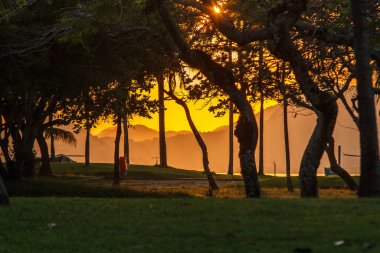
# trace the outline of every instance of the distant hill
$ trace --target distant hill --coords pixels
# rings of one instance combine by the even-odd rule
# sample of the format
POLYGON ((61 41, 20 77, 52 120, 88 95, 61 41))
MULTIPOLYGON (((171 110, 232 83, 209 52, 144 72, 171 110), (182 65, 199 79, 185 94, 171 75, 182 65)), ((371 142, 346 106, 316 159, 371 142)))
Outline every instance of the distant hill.
MULTIPOLYGON (((129 133, 129 138, 132 140, 137 142, 142 141, 150 140, 156 138, 158 138, 158 132, 155 130, 147 127, 143 125, 132 125, 134 126, 130 126, 128 133, 129 133)), ((116 133, 116 126, 105 129, 98 134, 97 137, 102 138, 106 137, 110 137, 114 138, 116 133)), ((178 131, 180 132, 173 131, 169 131, 167 132, 166 133, 166 137, 171 137, 180 134, 189 134, 192 132, 186 131, 178 131)))
MULTIPOLYGON (((285 173, 285 156, 282 108, 279 104, 265 110, 264 149, 264 168, 267 173, 273 173, 273 161, 277 166, 277 173, 285 173)), ((180 168, 202 170, 201 152, 191 132, 184 131, 180 132, 167 132, 168 164, 180 168)), ((303 153, 316 122, 316 117, 307 111, 289 114, 289 124, 291 163, 292 173, 297 173, 303 153), (308 113, 310 116, 303 115, 308 113)), ((155 160, 159 153, 158 146, 158 132, 142 125, 137 125, 129 129, 131 156, 131 162, 138 164, 154 164, 155 160)), ((208 147, 211 170, 218 172, 226 172, 228 165, 228 126, 223 126, 211 132, 201 133, 208 147)), ((336 129, 334 134, 336 145, 341 145, 343 153, 352 154, 359 154, 359 136, 349 116, 341 105, 339 107, 340 111, 337 122, 336 129)), ((110 128, 103 131, 97 136, 91 136, 91 162, 113 162, 115 128, 110 128)), ((57 153, 72 154, 84 154, 85 133, 81 133, 77 135, 78 145, 75 149, 59 142, 56 147, 57 153)), ((343 156, 343 166, 352 173, 358 173, 359 158, 343 156)), ((234 171, 239 173, 238 145, 235 138, 234 145, 234 171)), ((330 166, 325 156, 321 163, 321 168, 330 166)), ((83 161, 83 158, 77 158, 76 161, 83 161)))

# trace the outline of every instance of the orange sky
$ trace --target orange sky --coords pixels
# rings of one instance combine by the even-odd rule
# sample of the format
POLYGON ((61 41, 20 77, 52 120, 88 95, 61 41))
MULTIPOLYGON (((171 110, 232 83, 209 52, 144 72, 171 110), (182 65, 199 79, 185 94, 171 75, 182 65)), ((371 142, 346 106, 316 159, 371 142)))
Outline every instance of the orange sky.
MULTIPOLYGON (((218 118, 208 111, 208 106, 204 107, 206 101, 198 101, 196 104, 192 102, 188 104, 194 121, 199 131, 203 132, 212 131, 217 128, 221 126, 228 125, 228 114, 223 117, 218 118)), ((184 130, 191 131, 186 118, 184 111, 181 106, 177 105, 174 101, 165 101, 165 106, 167 109, 165 112, 166 131, 179 131, 184 130)), ((150 119, 139 117, 135 117, 131 122, 132 125, 138 125, 136 124, 144 125, 148 127, 153 129, 158 130, 158 113, 151 116, 154 118, 150 119)), ((97 135, 103 130, 107 128, 112 126, 112 123, 103 122, 96 128, 91 131, 92 134, 97 135)), ((157 86, 151 92, 152 98, 157 99, 158 95, 157 86)), ((265 107, 273 106, 277 102, 273 101, 268 101, 265 103, 265 107)), ((255 111, 260 109, 256 106, 255 111)), ((237 117, 235 115, 235 120, 237 117)))

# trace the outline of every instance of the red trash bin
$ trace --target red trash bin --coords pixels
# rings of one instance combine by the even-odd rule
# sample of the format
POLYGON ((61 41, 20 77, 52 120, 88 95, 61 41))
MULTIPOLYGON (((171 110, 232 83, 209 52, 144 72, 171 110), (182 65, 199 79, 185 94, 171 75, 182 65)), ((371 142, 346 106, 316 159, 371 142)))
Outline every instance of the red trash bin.
POLYGON ((122 175, 126 176, 127 172, 127 166, 126 162, 125 157, 119 157, 119 164, 120 170, 122 174, 122 175))

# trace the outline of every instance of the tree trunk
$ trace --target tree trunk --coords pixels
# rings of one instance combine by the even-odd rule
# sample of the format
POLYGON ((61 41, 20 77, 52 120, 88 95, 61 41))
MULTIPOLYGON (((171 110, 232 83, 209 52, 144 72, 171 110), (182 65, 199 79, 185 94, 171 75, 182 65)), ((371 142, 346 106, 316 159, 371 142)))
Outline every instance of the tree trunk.
POLYGON ((335 148, 334 139, 332 136, 326 148, 326 153, 328 156, 330 164, 331 171, 335 173, 345 181, 351 191, 355 191, 358 190, 358 186, 354 180, 347 171, 342 168, 337 162, 335 154, 335 148))
MULTIPOLYGON (((51 156, 51 160, 54 161, 55 159, 55 147, 54 132, 54 128, 52 124, 49 128, 50 134, 50 144, 51 156)), ((49 121, 50 123, 53 119, 53 115, 51 113, 49 116, 49 121)))
POLYGON ((88 168, 90 167, 90 129, 88 126, 86 129, 86 133, 85 150, 85 167, 88 168))
POLYGON ((259 134, 260 138, 259 143, 260 143, 259 150, 259 173, 258 171, 259 176, 264 176, 264 96, 262 91, 261 89, 260 96, 260 130, 259 134))
POLYGON ((0 177, 0 206, 5 206, 9 205, 10 201, 9 200, 9 196, 5 185, 3 180, 1 176, 0 177))
POLYGON ((157 79, 158 84, 159 110, 159 142, 160 162, 160 166, 162 167, 166 167, 168 166, 167 161, 167 150, 166 146, 165 129, 165 115, 164 94, 164 79, 163 75, 157 75, 156 79, 157 79))
MULTIPOLYGON (((302 55, 291 39, 289 28, 292 21, 287 14, 282 13, 283 5, 278 5, 278 13, 274 12, 272 16, 268 16, 267 25, 271 30, 275 38, 269 43, 271 52, 277 57, 289 63, 292 68, 299 87, 303 94, 316 110, 317 118, 317 123, 303 155, 299 173, 301 192, 301 197, 318 197, 317 169, 328 142, 332 135, 335 125, 338 109, 336 101, 330 94, 319 89, 318 85, 315 83, 310 75, 309 67, 306 63, 302 55)), ((294 2, 299 7, 293 6, 299 13, 293 13, 298 16, 306 9, 305 1, 294 2)))
POLYGON ((126 160, 127 165, 131 164, 130 163, 130 158, 129 141, 128 124, 128 122, 127 117, 124 117, 123 119, 123 123, 124 141, 124 156, 126 160))
POLYGON ((34 177, 35 173, 34 171, 35 167, 35 162, 33 150, 34 146, 35 138, 35 130, 33 126, 25 126, 22 133, 22 138, 19 132, 12 136, 12 138, 14 140, 15 161, 16 159, 15 166, 15 173, 17 173, 11 177, 17 179, 18 179, 22 176, 28 178, 34 177))
POLYGON ((288 104, 285 85, 285 62, 283 62, 282 66, 281 87, 283 99, 283 110, 284 130, 284 142, 285 146, 286 166, 286 170, 287 188, 289 192, 294 192, 294 189, 291 178, 290 154, 289 136, 288 125, 288 104))
POLYGON ((262 77, 263 59, 263 50, 262 45, 260 45, 259 52, 259 66, 258 81, 260 96, 260 121, 259 144, 260 142, 259 149, 259 173, 258 171, 259 176, 264 176, 264 96, 263 89, 264 89, 262 81, 262 77))
POLYGON ((367 13, 369 8, 367 0, 351 0, 351 9, 354 32, 354 47, 356 62, 357 90, 358 96, 359 118, 360 143, 361 153, 361 163, 360 170, 361 172, 358 195, 361 197, 369 197, 373 196, 380 197, 380 175, 379 152, 377 131, 376 116, 374 101, 374 94, 372 84, 372 78, 370 64, 370 53, 369 36, 367 20, 368 16, 367 13))
POLYGON ((117 128, 115 140, 114 159, 114 172, 113 185, 115 186, 119 186, 120 184, 120 177, 119 160, 119 156, 120 142, 122 130, 121 127, 121 116, 119 115, 117 119, 117 128))
POLYGON ((182 106, 185 112, 187 120, 199 146, 201 149, 202 153, 202 157, 203 167, 212 190, 218 190, 219 188, 216 183, 215 179, 212 174, 209 167, 209 163, 207 147, 201 136, 194 123, 191 117, 190 111, 186 103, 175 95, 173 92, 168 92, 165 94, 168 94, 178 105, 182 106))
POLYGON ((48 146, 45 138, 44 138, 42 130, 39 130, 37 133, 36 137, 38 145, 39 145, 41 156, 41 166, 39 170, 39 176, 50 176, 52 175, 52 171, 50 161, 48 149, 48 146))
POLYGON ((256 167, 255 156, 255 152, 257 141, 258 136, 257 125, 254 125, 250 122, 244 117, 240 115, 236 127, 235 131, 235 135, 237 138, 240 145, 239 155, 242 177, 243 175, 245 189, 247 197, 260 197, 260 189, 256 167))
POLYGON ((171 18, 169 13, 162 1, 157 1, 157 5, 158 11, 163 22, 171 36, 173 41, 181 52, 181 58, 191 66, 198 69, 207 77, 209 81, 216 85, 226 93, 240 112, 239 120, 236 127, 235 134, 240 145, 239 150, 239 156, 242 174, 244 181, 246 197, 260 197, 260 186, 258 180, 257 170, 254 155, 257 144, 258 136, 258 129, 256 120, 251 106, 247 99, 246 95, 235 86, 235 79, 232 71, 213 61, 209 55, 199 50, 192 50, 182 37, 175 22, 171 18))
POLYGON ((234 145, 233 141, 234 141, 233 131, 234 127, 233 116, 233 111, 234 107, 232 102, 230 100, 229 105, 229 158, 228 175, 233 175, 234 154, 233 151, 234 145))

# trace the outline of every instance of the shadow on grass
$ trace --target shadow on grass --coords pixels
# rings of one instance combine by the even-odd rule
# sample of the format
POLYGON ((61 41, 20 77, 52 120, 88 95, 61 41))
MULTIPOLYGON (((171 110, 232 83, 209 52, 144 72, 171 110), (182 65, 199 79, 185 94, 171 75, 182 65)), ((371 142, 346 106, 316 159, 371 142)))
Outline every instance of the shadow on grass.
POLYGON ((96 186, 54 178, 38 178, 36 179, 28 180, 8 181, 6 184, 10 197, 54 197, 78 197, 111 198, 163 198, 178 197, 182 198, 191 197, 189 194, 178 192, 163 192, 141 191, 125 188, 120 188, 101 186, 96 186))

